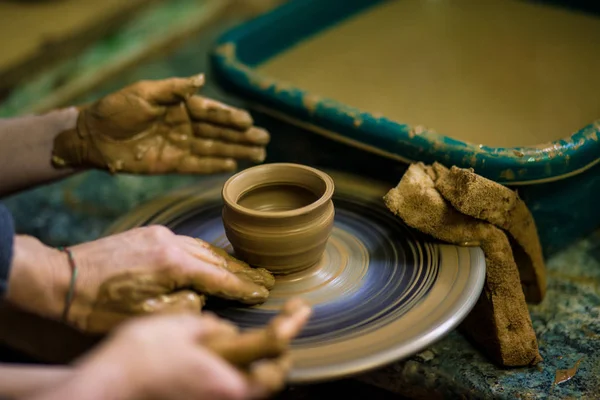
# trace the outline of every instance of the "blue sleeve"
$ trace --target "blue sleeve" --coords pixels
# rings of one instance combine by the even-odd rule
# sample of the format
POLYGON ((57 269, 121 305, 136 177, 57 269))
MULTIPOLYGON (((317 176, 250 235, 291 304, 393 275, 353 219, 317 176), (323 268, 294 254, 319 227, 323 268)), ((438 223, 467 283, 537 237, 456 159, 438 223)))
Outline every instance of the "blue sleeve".
POLYGON ((0 203, 0 299, 4 296, 7 288, 10 266, 12 261, 13 251, 13 243, 15 231, 13 218, 8 209, 0 203))

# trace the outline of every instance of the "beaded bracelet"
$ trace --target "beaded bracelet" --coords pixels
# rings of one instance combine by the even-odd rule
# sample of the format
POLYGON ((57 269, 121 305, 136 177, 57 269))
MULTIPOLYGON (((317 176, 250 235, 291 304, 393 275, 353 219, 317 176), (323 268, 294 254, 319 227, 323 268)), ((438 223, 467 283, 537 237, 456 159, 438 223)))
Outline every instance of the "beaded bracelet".
POLYGON ((59 247, 59 250, 66 253, 68 258, 69 265, 71 270, 71 278, 68 292, 67 293, 65 301, 65 305, 62 317, 63 321, 66 322, 74 295, 76 279, 78 270, 72 253, 70 249, 65 247, 59 247))

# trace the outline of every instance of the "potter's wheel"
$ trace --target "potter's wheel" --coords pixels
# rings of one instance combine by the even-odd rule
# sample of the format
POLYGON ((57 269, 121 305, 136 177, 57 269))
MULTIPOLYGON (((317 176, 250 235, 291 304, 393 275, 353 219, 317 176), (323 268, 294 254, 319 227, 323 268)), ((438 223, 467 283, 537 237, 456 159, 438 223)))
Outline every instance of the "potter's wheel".
MULTIPOLYGON (((485 274, 485 262, 481 249, 439 244, 429 241, 408 228, 383 205, 382 197, 390 187, 340 173, 328 172, 335 179, 336 191, 333 199, 336 209, 335 225, 325 253, 320 263, 309 270, 278 279, 268 301, 257 307, 232 307, 212 310, 243 328, 263 325, 276 313, 287 298, 300 295, 314 306, 314 314, 301 334, 292 344, 294 367, 289 380, 295 383, 335 378, 367 370, 415 354, 443 336, 458 325, 475 304, 482 290, 485 274)), ((224 232, 221 217, 222 203, 219 191, 229 176, 208 178, 196 185, 152 201, 128 214, 112 226, 109 234, 152 223, 166 225, 177 233, 196 237, 232 251, 224 232)))

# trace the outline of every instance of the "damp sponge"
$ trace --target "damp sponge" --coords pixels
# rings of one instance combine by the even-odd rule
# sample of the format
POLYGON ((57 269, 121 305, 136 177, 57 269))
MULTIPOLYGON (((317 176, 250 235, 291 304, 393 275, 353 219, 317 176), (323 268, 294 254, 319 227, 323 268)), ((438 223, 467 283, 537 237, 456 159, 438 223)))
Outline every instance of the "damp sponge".
POLYGON ((389 191, 383 198, 388 209, 402 219, 407 225, 439 240, 459 245, 474 245, 482 247, 486 261, 486 280, 483 291, 475 307, 460 326, 461 331, 493 360, 503 366, 518 366, 535 365, 542 360, 526 303, 526 299, 532 302, 541 302, 545 293, 545 268, 535 225, 528 209, 513 191, 499 184, 477 175, 473 171, 454 167, 449 169, 437 163, 430 167, 418 162, 410 166, 397 186, 389 191))

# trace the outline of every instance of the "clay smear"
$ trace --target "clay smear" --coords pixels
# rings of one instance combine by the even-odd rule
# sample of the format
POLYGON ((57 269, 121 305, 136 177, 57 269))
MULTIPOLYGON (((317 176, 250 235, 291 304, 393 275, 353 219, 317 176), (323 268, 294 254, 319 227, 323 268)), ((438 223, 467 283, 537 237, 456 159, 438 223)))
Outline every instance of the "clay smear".
POLYGON ((597 71, 600 59, 600 18, 552 6, 532 4, 524 1, 492 0, 473 2, 465 0, 443 1, 402 0, 389 2, 356 16, 304 42, 264 64, 260 69, 262 73, 308 91, 315 95, 332 98, 371 113, 380 113, 393 120, 415 126, 424 125, 440 133, 462 140, 490 146, 505 147, 534 145, 567 137, 600 117, 600 75, 597 71))

